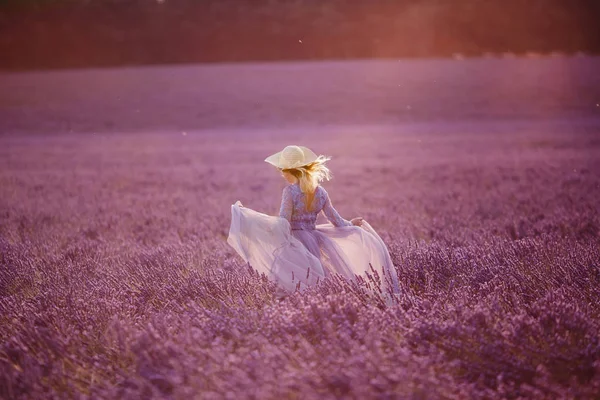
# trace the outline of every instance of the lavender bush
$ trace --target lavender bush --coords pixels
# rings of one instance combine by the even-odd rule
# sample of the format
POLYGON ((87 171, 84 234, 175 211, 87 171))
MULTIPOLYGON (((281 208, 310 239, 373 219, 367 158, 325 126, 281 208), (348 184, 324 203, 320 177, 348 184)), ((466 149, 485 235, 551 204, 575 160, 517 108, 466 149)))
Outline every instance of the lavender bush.
POLYGON ((13 135, 0 136, 0 398, 415 398, 554 398, 593 399, 600 393, 600 201, 600 144, 597 124, 586 121, 552 124, 513 121, 300 130, 192 131, 186 133, 13 135), (226 242, 232 203, 238 200, 258 211, 276 214, 284 182, 262 159, 289 143, 308 144, 318 152, 330 155, 335 179, 326 185, 336 207, 344 217, 364 216, 388 244, 403 290, 394 305, 387 306, 368 289, 369 282, 353 284, 336 279, 278 301, 274 285, 242 262, 226 242))

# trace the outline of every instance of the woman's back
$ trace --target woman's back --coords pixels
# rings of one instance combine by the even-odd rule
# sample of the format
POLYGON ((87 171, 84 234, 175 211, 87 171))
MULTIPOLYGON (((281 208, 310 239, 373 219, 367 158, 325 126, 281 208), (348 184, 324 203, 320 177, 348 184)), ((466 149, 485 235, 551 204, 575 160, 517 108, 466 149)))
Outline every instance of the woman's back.
POLYGON ((332 206, 327 191, 321 186, 317 186, 312 196, 303 193, 298 184, 292 184, 283 189, 280 217, 286 218, 290 223, 292 230, 314 230, 316 225, 316 220, 319 213, 323 211, 325 215, 332 224, 337 227, 342 226, 352 226, 350 222, 343 219, 332 206))

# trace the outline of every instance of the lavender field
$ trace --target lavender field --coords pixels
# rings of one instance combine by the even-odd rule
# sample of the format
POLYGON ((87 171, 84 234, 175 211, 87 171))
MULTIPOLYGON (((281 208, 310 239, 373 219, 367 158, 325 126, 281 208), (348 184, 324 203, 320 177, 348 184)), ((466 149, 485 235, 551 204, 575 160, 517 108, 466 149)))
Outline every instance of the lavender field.
POLYGON ((284 64, 47 72, 0 75, 0 397, 9 399, 76 398, 199 398, 376 398, 429 399, 503 398, 594 399, 600 392, 600 139, 600 77, 591 73, 600 63, 599 59, 519 60, 421 61, 396 67, 395 61, 381 62, 284 64), (334 180, 324 183, 338 211, 346 218, 364 216, 387 243, 403 289, 395 305, 387 306, 363 286, 334 280, 278 301, 274 285, 252 271, 226 243, 232 203, 239 199, 248 207, 270 214, 277 213, 284 181, 262 159, 289 144, 302 144, 330 156, 334 180), (281 84, 293 75, 320 77, 321 85, 294 80, 287 88, 281 84), (387 85, 400 78, 409 88, 399 93, 387 85), (503 80, 493 90, 485 85, 501 76, 503 80))

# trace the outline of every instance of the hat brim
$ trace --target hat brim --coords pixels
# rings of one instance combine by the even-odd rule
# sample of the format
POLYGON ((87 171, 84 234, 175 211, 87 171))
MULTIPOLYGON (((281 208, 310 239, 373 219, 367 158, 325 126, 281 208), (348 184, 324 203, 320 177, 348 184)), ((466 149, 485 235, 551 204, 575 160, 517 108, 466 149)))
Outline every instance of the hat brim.
POLYGON ((304 155, 304 161, 295 163, 294 164, 286 165, 282 162, 281 156, 283 151, 278 152, 266 158, 264 161, 280 169, 287 169, 298 168, 309 164, 317 160, 318 156, 314 152, 308 148, 303 146, 298 146, 302 151, 304 155))

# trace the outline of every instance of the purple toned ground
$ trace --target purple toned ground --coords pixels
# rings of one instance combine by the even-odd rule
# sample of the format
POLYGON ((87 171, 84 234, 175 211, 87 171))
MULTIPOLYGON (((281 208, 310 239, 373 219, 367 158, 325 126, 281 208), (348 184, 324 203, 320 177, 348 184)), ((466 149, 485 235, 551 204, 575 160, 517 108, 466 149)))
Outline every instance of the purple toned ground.
MULTIPOLYGON (((327 112, 307 101, 302 113, 314 128, 288 123, 286 129, 225 127, 199 130, 166 129, 149 133, 23 134, 53 124, 52 111, 37 100, 52 101, 52 90, 29 95, 16 91, 22 108, 7 108, 8 96, 3 98, 3 134, 0 138, 0 397, 7 398, 532 398, 596 398, 600 390, 600 125, 594 112, 564 105, 560 119, 543 118, 539 108, 525 118, 500 120, 483 106, 470 104, 478 117, 443 122, 407 121, 380 125, 353 120, 349 111, 347 125, 316 125, 327 112), (330 164, 336 178, 325 185, 343 217, 364 216, 387 242, 403 288, 396 305, 385 307, 363 287, 335 280, 278 302, 273 285, 250 270, 226 243, 231 204, 237 200, 259 211, 276 214, 284 182, 262 159, 290 143, 302 144, 334 157, 330 164)), ((56 101, 58 114, 93 106, 106 107, 111 102, 96 92, 76 103, 73 89, 56 101)), ((45 84, 56 92, 69 73, 47 74, 45 84)), ((145 90, 161 90, 160 84, 139 69, 136 80, 148 82, 145 90)), ((140 103, 161 113, 160 101, 138 94, 140 103)), ((305 65, 280 65, 280 76, 305 65)), ((87 111, 89 120, 96 123, 107 116, 87 111)), ((136 120, 123 118, 123 126, 135 131, 136 120)), ((187 106, 171 93, 173 109, 187 106)), ((252 111, 239 102, 240 112, 251 120, 252 111)), ((228 114, 216 98, 218 119, 228 114)), ((581 96, 591 100, 597 88, 591 88, 581 96)), ((239 77, 257 67, 239 67, 239 77)), ((0 84, 23 87, 14 79, 0 84)), ((106 85, 104 89, 118 94, 119 88, 106 85)), ((279 116, 287 105, 279 104, 279 116)))

